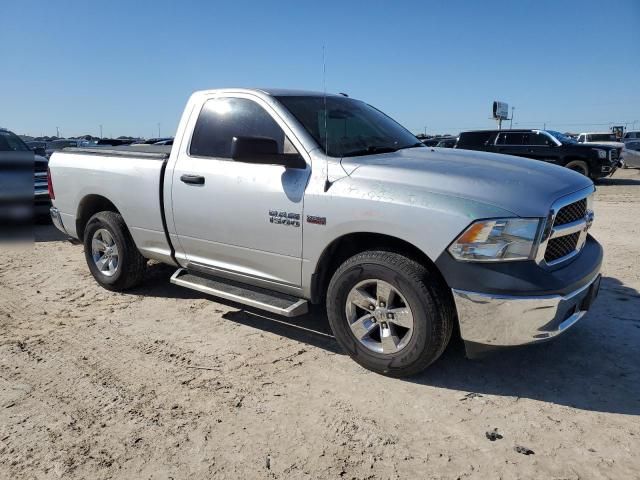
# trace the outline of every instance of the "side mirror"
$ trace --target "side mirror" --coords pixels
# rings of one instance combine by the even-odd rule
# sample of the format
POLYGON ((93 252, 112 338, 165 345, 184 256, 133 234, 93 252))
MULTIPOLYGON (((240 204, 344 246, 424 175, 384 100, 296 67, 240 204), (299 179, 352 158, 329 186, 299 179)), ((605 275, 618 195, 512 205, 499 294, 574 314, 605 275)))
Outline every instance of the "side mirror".
POLYGON ((289 168, 293 168, 302 169, 306 168, 306 162, 298 153, 288 154, 278 152, 278 144, 275 139, 263 137, 233 137, 231 148, 231 158, 235 161, 247 163, 260 164, 280 165, 289 168))
POLYGON ((45 156, 46 152, 46 149, 43 147, 33 147, 32 150, 35 154, 41 156, 45 156))

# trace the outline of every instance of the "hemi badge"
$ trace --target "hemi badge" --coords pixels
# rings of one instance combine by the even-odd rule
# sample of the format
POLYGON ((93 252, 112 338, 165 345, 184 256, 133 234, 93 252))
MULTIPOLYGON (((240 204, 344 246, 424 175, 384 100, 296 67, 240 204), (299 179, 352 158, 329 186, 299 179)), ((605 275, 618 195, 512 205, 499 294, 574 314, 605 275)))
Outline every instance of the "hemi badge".
POLYGON ((306 219, 308 223, 320 225, 326 225, 326 217, 322 217, 316 216, 307 215, 306 219))

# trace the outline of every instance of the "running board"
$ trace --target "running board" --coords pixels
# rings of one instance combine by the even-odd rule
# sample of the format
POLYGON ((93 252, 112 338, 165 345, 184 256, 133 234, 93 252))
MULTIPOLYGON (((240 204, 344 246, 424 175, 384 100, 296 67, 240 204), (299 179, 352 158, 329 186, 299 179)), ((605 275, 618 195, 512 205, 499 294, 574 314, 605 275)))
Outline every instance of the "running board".
POLYGON ((307 300, 261 288, 248 285, 219 277, 210 276, 196 273, 180 268, 171 277, 171 283, 245 305, 287 317, 292 317, 308 313, 308 304, 307 300))

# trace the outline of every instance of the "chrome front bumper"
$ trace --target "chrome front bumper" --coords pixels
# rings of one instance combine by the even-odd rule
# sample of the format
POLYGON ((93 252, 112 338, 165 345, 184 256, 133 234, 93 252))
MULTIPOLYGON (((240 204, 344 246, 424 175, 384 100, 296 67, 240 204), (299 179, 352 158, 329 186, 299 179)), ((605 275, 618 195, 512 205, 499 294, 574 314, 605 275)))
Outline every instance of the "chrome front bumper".
POLYGON ((464 341, 483 345, 499 347, 529 344, 548 340, 564 332, 581 319, 590 307, 599 290, 601 275, 597 274, 589 283, 577 290, 566 295, 528 296, 509 296, 495 295, 452 289, 457 309, 461 335, 464 341))

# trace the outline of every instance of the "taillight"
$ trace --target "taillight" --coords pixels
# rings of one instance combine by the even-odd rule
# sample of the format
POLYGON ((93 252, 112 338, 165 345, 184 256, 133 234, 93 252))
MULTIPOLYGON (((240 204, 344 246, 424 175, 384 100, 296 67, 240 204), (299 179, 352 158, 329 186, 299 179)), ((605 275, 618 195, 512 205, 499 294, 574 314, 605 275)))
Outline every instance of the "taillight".
POLYGON ((49 168, 47 168, 47 177, 48 193, 51 200, 55 200, 55 195, 53 187, 51 174, 49 168))

